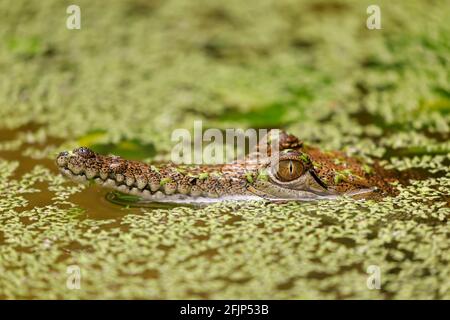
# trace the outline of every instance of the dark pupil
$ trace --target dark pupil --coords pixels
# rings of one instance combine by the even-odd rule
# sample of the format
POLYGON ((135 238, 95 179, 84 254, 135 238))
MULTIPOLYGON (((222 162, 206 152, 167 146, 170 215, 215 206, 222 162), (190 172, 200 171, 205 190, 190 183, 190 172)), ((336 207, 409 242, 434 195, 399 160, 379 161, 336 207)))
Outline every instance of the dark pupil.
POLYGON ((299 178, 303 173, 303 168, 302 164, 297 161, 289 160, 284 160, 279 163, 279 166, 277 174, 278 179, 282 181, 290 181, 299 178))

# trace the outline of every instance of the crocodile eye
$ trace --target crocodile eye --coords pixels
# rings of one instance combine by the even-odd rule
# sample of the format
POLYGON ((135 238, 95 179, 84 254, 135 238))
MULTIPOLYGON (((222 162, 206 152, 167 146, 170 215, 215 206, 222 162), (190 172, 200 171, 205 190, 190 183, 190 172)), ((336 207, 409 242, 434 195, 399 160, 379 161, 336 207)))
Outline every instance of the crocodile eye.
POLYGON ((280 181, 285 182, 294 180, 298 178, 304 173, 305 169, 302 163, 302 162, 294 160, 281 160, 278 165, 278 171, 276 172, 276 176, 280 181))

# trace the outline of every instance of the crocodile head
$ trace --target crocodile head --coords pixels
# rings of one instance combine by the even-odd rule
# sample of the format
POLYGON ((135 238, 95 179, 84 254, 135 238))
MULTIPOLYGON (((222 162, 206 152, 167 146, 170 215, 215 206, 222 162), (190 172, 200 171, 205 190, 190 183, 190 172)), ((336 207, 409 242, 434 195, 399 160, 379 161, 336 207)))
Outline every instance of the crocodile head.
POLYGON ((348 156, 341 152, 326 152, 314 147, 305 145, 294 136, 281 132, 276 145, 269 139, 263 139, 254 152, 241 161, 223 165, 203 165, 181 166, 170 163, 150 165, 142 162, 126 160, 116 156, 100 155, 85 147, 78 148, 70 152, 62 152, 55 158, 59 169, 64 175, 77 182, 92 181, 104 187, 139 196, 147 200, 179 203, 184 202, 213 202, 225 200, 253 200, 260 199, 283 200, 310 200, 334 198, 340 195, 352 195, 369 193, 377 189, 386 190, 388 185, 378 167, 369 167, 360 159, 348 156), (272 145, 278 146, 276 151, 271 149, 272 145), (259 156, 258 161, 254 161, 255 154, 259 156))
POLYGON ((334 198, 341 195, 347 195, 351 196, 371 193, 376 190, 386 191, 390 187, 380 174, 381 169, 377 166, 371 167, 359 158, 348 156, 341 152, 334 151, 326 152, 314 147, 305 145, 294 136, 281 131, 279 138, 279 151, 274 158, 268 146, 270 156, 258 169, 257 175, 249 189, 253 193, 265 198, 274 199, 288 199, 311 200, 329 198, 334 198))

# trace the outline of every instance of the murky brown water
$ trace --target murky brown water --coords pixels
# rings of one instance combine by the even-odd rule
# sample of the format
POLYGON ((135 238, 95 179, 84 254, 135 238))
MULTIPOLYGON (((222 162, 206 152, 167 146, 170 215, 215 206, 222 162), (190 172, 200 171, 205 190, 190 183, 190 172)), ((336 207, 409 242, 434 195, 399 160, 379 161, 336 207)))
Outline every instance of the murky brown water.
MULTIPOLYGON (((139 214, 140 208, 155 209, 168 209, 180 206, 194 207, 191 205, 186 205, 140 201, 128 201, 120 196, 117 192, 111 192, 94 184, 75 194, 70 196, 69 201, 84 209, 86 217, 93 219, 117 219, 130 212, 139 214)), ((36 159, 23 155, 22 147, 17 150, 0 150, 0 158, 10 161, 18 161, 19 165, 13 174, 12 179, 19 179, 25 174, 29 172, 37 165, 43 166, 47 168, 56 175, 60 174, 52 158, 36 159)), ((22 211, 51 204, 54 193, 48 190, 48 185, 44 182, 38 182, 33 186, 41 191, 40 192, 23 195, 29 202, 27 206, 20 209, 22 211)), ((421 180, 436 176, 424 170, 418 169, 411 169, 400 172, 389 171, 389 176, 398 180, 404 185, 408 184, 410 179, 421 180)), ((23 134, 29 132, 34 132, 40 128, 37 124, 30 124, 14 130, 4 129, 0 129, 0 141, 10 141, 15 139, 19 134, 23 134)), ((53 138, 46 138, 45 142, 41 143, 33 144, 24 143, 24 146, 44 147, 50 145, 55 146, 55 150, 60 151, 59 145, 63 142, 61 139, 53 138)), ((379 199, 378 195, 374 195, 375 200, 379 199)), ((74 183, 67 180, 68 184, 74 183)))
MULTIPOLYGON (((133 208, 126 208, 106 200, 107 191, 95 185, 86 188, 80 192, 70 196, 69 201, 72 202, 85 210, 86 217, 94 219, 112 219, 120 217, 130 211, 139 212, 139 209, 133 208)), ((0 150, 0 158, 9 161, 18 161, 19 165, 12 175, 11 179, 19 179, 25 174, 30 172, 35 166, 39 165, 49 169, 53 174, 58 175, 59 173, 53 159, 48 158, 38 159, 23 155, 22 147, 17 150, 0 150)), ((18 210, 23 211, 31 209, 35 207, 41 207, 52 204, 55 194, 48 190, 48 184, 45 182, 37 182, 33 187, 39 189, 40 192, 25 194, 24 196, 28 201, 28 205, 18 210)), ((36 125, 28 125, 14 130, 0 129, 0 142, 14 140, 19 134, 29 132, 34 132, 40 127, 36 125)), ((33 146, 42 147, 50 145, 58 146, 63 142, 59 139, 53 138, 47 138, 45 144, 33 144, 33 146)), ((74 183, 67 180, 68 184, 74 183)), ((30 146, 30 144, 24 144, 24 146, 30 146)))
MULTIPOLYGON (((165 209, 172 208, 179 205, 159 203, 126 201, 118 194, 104 189, 96 185, 92 185, 70 196, 68 200, 83 210, 80 219, 106 220, 112 221, 100 226, 101 231, 111 228, 119 228, 123 231, 127 232, 127 227, 121 224, 122 218, 129 214, 141 215, 142 206, 146 209, 165 209)), ((19 165, 11 178, 20 180, 23 175, 32 171, 35 166, 39 165, 49 169, 52 174, 60 175, 55 164, 53 158, 36 159, 23 154, 23 148, 19 147, 18 150, 6 151, 0 151, 0 158, 10 161, 18 161, 19 165)), ((38 207, 43 207, 54 204, 55 194, 48 190, 48 182, 37 182, 33 187, 41 191, 22 195, 29 201, 25 207, 14 209, 20 212, 38 207)), ((396 176, 403 184, 407 184, 409 179, 426 179, 433 176, 425 170, 406 170, 396 176)), ((0 130, 0 141, 12 141, 21 133, 29 131, 33 132, 39 128, 35 126, 28 126, 15 130, 0 130)), ((59 261, 69 258, 73 252, 86 251, 92 250, 92 248, 82 247, 75 241, 64 247, 59 261)), ((59 145, 63 142, 57 139, 47 138, 45 142, 33 144, 37 148, 51 145, 55 146, 55 153, 60 150, 59 145)), ((289 290, 295 283, 295 279, 288 279, 277 287, 277 290, 289 290)), ((354 241, 346 238, 335 238, 334 241, 344 246, 355 247, 354 241)), ((308 278, 320 280, 330 275, 312 271, 308 278)), ((158 277, 158 270, 148 270, 142 275, 145 279, 158 277)), ((231 225, 242 220, 240 216, 235 216, 224 224, 231 225)), ((210 259, 214 259, 216 248, 202 254, 210 259)), ((430 224, 442 224, 442 222, 431 219, 427 219, 421 223, 430 224)), ((333 225, 336 221, 325 221, 324 225, 333 225)), ((355 265, 348 268, 362 269, 362 265, 355 265)), ((33 223, 25 219, 21 222, 26 225, 33 223)), ((5 243, 0 233, 0 244, 5 243)), ((67 179, 67 185, 75 184, 67 179)), ((204 240, 204 236, 198 235, 198 239, 204 240)), ((450 197, 445 199, 450 205, 450 197)), ((340 273, 344 273, 347 269, 343 268, 340 273)), ((161 248, 169 252, 170 248, 161 248)), ((32 144, 24 144, 25 148, 32 144)), ((195 293, 196 297, 202 293, 195 293)), ((209 297, 205 294, 204 298, 209 297)))

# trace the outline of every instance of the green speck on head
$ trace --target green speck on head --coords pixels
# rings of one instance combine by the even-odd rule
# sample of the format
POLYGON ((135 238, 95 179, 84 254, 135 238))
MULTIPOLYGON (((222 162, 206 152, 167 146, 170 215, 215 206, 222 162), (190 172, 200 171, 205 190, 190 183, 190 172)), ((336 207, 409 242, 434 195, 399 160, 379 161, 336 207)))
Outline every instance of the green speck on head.
POLYGON ((345 170, 336 171, 336 173, 334 179, 335 184, 337 184, 342 181, 349 181, 347 180, 351 177, 361 178, 360 179, 362 178, 352 173, 351 169, 343 169, 345 170))
POLYGON ((367 174, 369 175, 373 173, 373 168, 370 166, 366 164, 363 164, 362 166, 362 170, 367 174))
POLYGON ((304 153, 303 153, 299 155, 299 159, 303 162, 307 164, 309 164, 311 161, 308 155, 304 153))
POLYGON ((264 181, 268 181, 268 173, 266 169, 263 169, 258 173, 257 180, 264 181))
POLYGON ((201 180, 203 180, 208 178, 209 176, 210 175, 206 172, 202 173, 197 177, 201 180))
POLYGON ((346 177, 346 175, 341 172, 336 172, 335 176, 334 177, 334 184, 338 184, 343 181, 345 181, 346 177))
POLYGON ((160 172, 158 168, 153 165, 150 166, 150 167, 152 171, 159 173, 160 172))
POLYGON ((186 169, 185 169, 181 167, 176 167, 172 169, 174 170, 173 171, 181 174, 185 174, 186 173, 186 169))
POLYGON ((168 183, 172 181, 171 178, 163 178, 162 180, 161 178, 160 185, 163 186, 168 183))
POLYGON ((340 171, 343 175, 347 177, 353 175, 354 175, 351 169, 345 169, 341 171, 340 171))
POLYGON ((322 168, 322 164, 319 163, 315 161, 312 161, 313 166, 316 168, 322 168))

